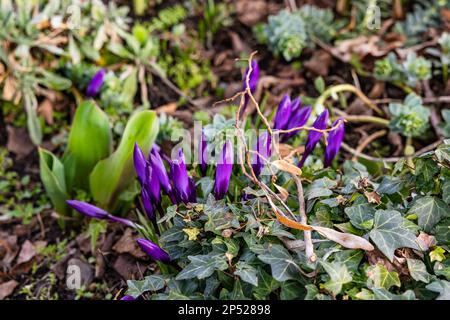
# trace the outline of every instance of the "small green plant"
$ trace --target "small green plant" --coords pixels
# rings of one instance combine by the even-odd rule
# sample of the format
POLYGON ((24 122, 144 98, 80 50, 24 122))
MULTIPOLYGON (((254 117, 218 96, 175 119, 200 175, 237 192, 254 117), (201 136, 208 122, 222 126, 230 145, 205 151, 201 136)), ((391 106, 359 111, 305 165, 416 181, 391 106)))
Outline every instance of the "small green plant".
POLYGON ((398 132, 407 137, 420 137, 426 132, 429 126, 430 110, 422 105, 422 99, 414 93, 410 93, 405 99, 403 103, 391 103, 389 106, 389 110, 392 116, 389 126, 394 132, 398 132))

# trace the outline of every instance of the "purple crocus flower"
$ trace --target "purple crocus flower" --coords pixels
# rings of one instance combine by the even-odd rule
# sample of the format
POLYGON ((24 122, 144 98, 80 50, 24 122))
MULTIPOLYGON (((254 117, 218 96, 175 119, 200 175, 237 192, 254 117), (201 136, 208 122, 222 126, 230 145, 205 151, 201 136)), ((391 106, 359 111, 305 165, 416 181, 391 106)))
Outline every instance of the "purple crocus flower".
POLYGON ((125 295, 119 300, 124 301, 133 301, 137 299, 130 295, 125 295))
POLYGON ((79 212, 91 218, 102 219, 107 219, 109 214, 109 213, 102 209, 88 203, 76 200, 66 200, 67 204, 74 209, 79 212))
MULTIPOLYGON (((294 114, 291 116, 286 128, 286 130, 287 130, 298 127, 304 126, 308 120, 310 116, 312 111, 312 107, 311 106, 307 106, 303 108, 299 108, 291 113, 294 114)), ((291 131, 293 132, 289 132, 282 135, 281 140, 283 142, 287 141, 298 133, 298 131, 291 131)))
POLYGON ((142 187, 144 188, 141 188, 141 197, 143 206, 147 216, 150 220, 153 220, 155 217, 155 213, 151 198, 146 188, 142 187))
POLYGON ((105 75, 106 75, 106 70, 104 69, 100 69, 92 78, 89 83, 86 90, 86 95, 89 97, 95 97, 99 92, 103 84, 105 75))
POLYGON ((76 210, 80 213, 89 217, 103 220, 107 220, 120 223, 134 228, 135 224, 131 221, 127 219, 121 218, 110 214, 104 210, 88 203, 76 200, 67 200, 66 203, 71 207, 76 210))
POLYGON ((150 196, 152 201, 156 204, 159 204, 161 201, 161 188, 159 180, 155 173, 154 173, 150 164, 149 163, 146 169, 146 182, 144 186, 143 184, 143 188, 146 188, 150 196))
MULTIPOLYGON (((302 167, 306 159, 312 152, 315 147, 320 140, 324 133, 320 132, 314 131, 311 130, 308 135, 305 147, 305 150, 301 159, 298 165, 300 167, 302 167)), ((317 129, 324 130, 326 129, 329 114, 327 109, 325 109, 317 118, 313 124, 313 127, 317 129)))
POLYGON ((222 151, 219 156, 219 163, 217 164, 215 180, 214 192, 217 199, 220 199, 224 197, 228 190, 231 175, 233 167, 233 160, 234 156, 233 151, 233 147, 229 139, 224 145, 222 151))
POLYGON ((194 179, 190 177, 189 180, 189 202, 194 203, 197 201, 196 194, 196 185, 194 179))
POLYGON ((189 178, 186 167, 183 151, 180 147, 178 154, 178 158, 172 161, 170 167, 170 172, 175 191, 177 199, 185 203, 188 203, 191 195, 190 187, 189 178))
POLYGON ((133 156, 134 166, 136 174, 141 185, 143 185, 146 183, 147 175, 147 170, 148 164, 142 151, 139 147, 137 143, 135 143, 134 147, 133 156))
POLYGON ((199 163, 200 169, 204 177, 205 174, 206 176, 207 164, 207 144, 206 139, 203 130, 200 138, 199 149, 199 163))
MULTIPOLYGON (((252 94, 256 91, 258 83, 259 77, 259 73, 260 73, 258 64, 256 60, 252 60, 251 65, 252 71, 249 77, 249 85, 250 91, 252 94)), ((242 116, 245 111, 246 108, 249 100, 249 95, 245 93, 244 100, 244 104, 240 112, 240 116, 242 116)), ((243 89, 241 90, 246 90, 247 88, 247 84, 246 80, 248 75, 250 71, 250 70, 247 66, 247 68, 244 74, 243 83, 243 89)))
POLYGON ((266 131, 259 135, 254 148, 259 154, 252 154, 252 168, 256 176, 259 176, 261 172, 264 167, 265 163, 264 159, 261 158, 260 155, 263 157, 267 159, 270 157, 271 153, 270 145, 271 143, 271 138, 268 132, 266 131))
POLYGON ((274 122, 274 129, 282 130, 285 129, 286 125, 288 124, 289 120, 292 116, 291 110, 292 112, 291 102, 290 98, 288 94, 286 94, 282 99, 277 109, 274 122))
POLYGON ((342 116, 332 123, 332 127, 336 126, 341 120, 341 124, 337 128, 329 133, 327 140, 327 146, 325 151, 324 160, 324 166, 326 167, 330 166, 332 161, 336 156, 339 150, 344 138, 345 132, 345 128, 342 116))
POLYGON ((141 249, 154 260, 156 261, 160 261, 166 263, 170 262, 170 258, 167 252, 164 251, 164 250, 154 243, 148 240, 142 238, 138 238, 137 242, 141 249))
POLYGON ((154 147, 149 155, 149 161, 151 165, 151 167, 155 176, 159 181, 161 188, 169 195, 171 195, 172 191, 172 187, 170 183, 169 177, 168 175, 162 159, 159 153, 156 148, 155 149, 154 147))

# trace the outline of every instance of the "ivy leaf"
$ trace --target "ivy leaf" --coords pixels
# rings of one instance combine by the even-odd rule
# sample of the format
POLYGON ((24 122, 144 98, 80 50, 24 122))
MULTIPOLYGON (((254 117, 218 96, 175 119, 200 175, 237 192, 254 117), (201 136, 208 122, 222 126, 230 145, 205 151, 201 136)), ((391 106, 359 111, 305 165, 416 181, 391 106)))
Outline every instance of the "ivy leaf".
POLYGON ((292 279, 296 279, 298 274, 298 266, 289 253, 283 246, 276 244, 270 247, 266 252, 266 253, 258 255, 258 258, 262 261, 270 265, 272 272, 272 276, 278 281, 284 281, 292 279))
POLYGON ((369 236, 383 254, 393 263, 394 251, 398 248, 406 247, 419 250, 414 233, 407 229, 404 225, 404 219, 398 211, 392 210, 376 210, 374 218, 374 228, 370 231, 369 236))
POLYGON ((436 300, 450 300, 450 282, 443 280, 437 280, 427 285, 426 288, 431 291, 440 293, 436 300))
POLYGON ((397 272, 393 271, 388 271, 386 267, 381 264, 376 264, 378 265, 371 266, 367 269, 366 273, 369 279, 368 280, 369 284, 377 288, 383 288, 388 290, 394 285, 400 288, 401 283, 397 272))
POLYGON ((236 271, 233 273, 238 276, 244 281, 255 286, 258 286, 258 281, 257 270, 252 266, 244 262, 240 261, 239 261, 236 266, 236 271))
POLYGON ((444 202, 436 197, 430 196, 426 196, 416 200, 411 208, 409 209, 408 214, 416 214, 418 217, 418 224, 424 231, 428 232, 440 221, 443 216, 449 216, 450 209, 448 205, 444 202))
POLYGON ((191 263, 188 265, 177 275, 176 280, 181 280, 194 278, 203 279, 208 277, 212 275, 215 270, 225 270, 227 267, 226 257, 222 254, 215 254, 200 255, 194 256, 188 256, 191 263))
POLYGON ((136 298, 148 291, 157 291, 162 289, 165 285, 165 277, 158 275, 152 275, 144 278, 144 280, 137 281, 133 280, 128 280, 127 282, 128 288, 127 295, 130 295, 136 298))
POLYGON ((280 295, 280 299, 283 300, 294 300, 298 299, 304 295, 305 291, 305 286, 296 281, 288 281, 282 284, 284 285, 281 288, 280 295))
POLYGON ((417 281, 421 281, 428 284, 431 279, 431 275, 427 272, 425 264, 421 261, 417 259, 407 259, 407 263, 410 274, 413 279, 417 281))
POLYGON ((306 191, 305 194, 308 200, 310 200, 314 198, 323 197, 329 196, 333 194, 332 190, 331 189, 337 186, 337 181, 332 180, 327 177, 324 177, 313 182, 306 191))
POLYGON ((372 290, 373 292, 376 300, 415 300, 415 295, 413 291, 412 290, 408 290, 403 293, 404 294, 396 295, 383 288, 375 288, 372 290))
POLYGON ((442 198, 445 203, 450 204, 450 180, 449 182, 448 180, 444 182, 442 186, 442 198))
POLYGON ((404 182, 403 180, 397 177, 387 176, 385 176, 376 190, 377 193, 382 194, 393 194, 398 192, 402 189, 404 182))
POLYGON ((340 293, 343 285, 352 281, 352 276, 349 272, 345 264, 337 262, 332 262, 330 263, 324 261, 320 262, 331 279, 324 284, 325 288, 331 291, 335 295, 340 293))
POLYGON ((376 211, 370 204, 366 203, 362 204, 359 204, 348 207, 344 210, 346 214, 350 219, 350 221, 356 228, 361 229, 366 229, 361 225, 365 222, 370 220, 374 218, 375 211, 376 211))
POLYGON ((261 300, 262 299, 266 299, 266 298, 270 293, 279 288, 280 284, 271 276, 261 268, 260 267, 258 274, 258 286, 253 288, 253 293, 255 297, 256 298, 261 300))

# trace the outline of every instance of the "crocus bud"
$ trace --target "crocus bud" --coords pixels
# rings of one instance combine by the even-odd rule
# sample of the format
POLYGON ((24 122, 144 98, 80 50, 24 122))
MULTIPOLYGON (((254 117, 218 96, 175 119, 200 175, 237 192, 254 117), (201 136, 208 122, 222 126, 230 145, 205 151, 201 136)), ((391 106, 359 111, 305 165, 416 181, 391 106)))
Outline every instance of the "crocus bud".
POLYGON ((76 200, 66 200, 67 204, 78 212, 91 218, 102 219, 107 219, 109 215, 109 213, 102 209, 88 203, 76 200))
POLYGON ((194 179, 190 177, 189 180, 189 202, 194 203, 197 201, 196 194, 196 185, 194 179))
POLYGON ((342 118, 340 116, 332 125, 332 127, 336 126, 340 120, 341 124, 338 127, 329 133, 327 140, 327 146, 325 151, 324 160, 324 166, 326 167, 330 166, 332 161, 336 156, 339 150, 344 138, 345 132, 345 128, 344 123, 342 118))
POLYGON ((92 78, 88 85, 87 89, 86 90, 86 95, 89 97, 95 97, 99 92, 103 84, 105 75, 106 75, 106 70, 104 69, 100 69, 92 78))
POLYGON ((202 132, 199 144, 199 163, 200 169, 203 175, 207 174, 206 173, 207 167, 207 145, 206 138, 203 131, 202 132))
POLYGON ((257 153, 258 151, 258 154, 252 154, 252 168, 256 176, 259 176, 261 172, 264 167, 265 163, 264 159, 261 158, 261 156, 267 159, 270 157, 271 153, 270 145, 271 143, 271 139, 269 133, 266 131, 259 135, 254 148, 257 153))
POLYGON ((71 207, 76 210, 80 213, 89 217, 104 220, 108 220, 113 222, 117 222, 134 228, 137 226, 133 222, 127 219, 121 218, 110 214, 104 210, 95 206, 81 201, 75 200, 67 200, 66 203, 71 207))
POLYGON ((191 195, 188 175, 187 170, 185 165, 185 161, 183 151, 180 147, 178 154, 178 158, 173 160, 170 166, 170 172, 175 191, 178 201, 181 201, 188 204, 191 195))
POLYGON ((148 240, 142 238, 138 238, 137 242, 141 249, 154 260, 156 261, 160 261, 166 263, 170 262, 170 258, 168 254, 156 244, 148 240))
POLYGON ((143 206, 147 216, 150 220, 153 220, 155 217, 154 207, 153 206, 150 195, 145 187, 142 187, 141 190, 141 197, 143 206))
POLYGON ((228 190, 231 175, 233 167, 233 157, 234 159, 233 148, 231 142, 227 141, 224 145, 222 151, 219 156, 219 161, 217 165, 216 171, 214 191, 216 198, 220 199, 224 197, 228 190))
MULTIPOLYGON (((258 83, 259 77, 259 68, 258 64, 256 60, 252 60, 251 65, 252 71, 249 77, 249 85, 250 91, 252 94, 256 91, 258 83)), ((240 117, 244 113, 248 103, 249 99, 249 95, 245 93, 244 100, 244 104, 240 112, 240 117)), ((247 82, 246 82, 248 74, 249 74, 250 70, 251 69, 247 68, 244 74, 243 83, 243 90, 247 90, 247 82)))
MULTIPOLYGON (((312 107, 310 106, 306 106, 306 107, 298 109, 298 110, 292 112, 293 115, 291 116, 286 128, 286 130, 287 130, 298 127, 304 126, 307 122, 310 116, 312 111, 312 107)), ((284 142, 291 138, 297 134, 298 130, 286 133, 281 137, 281 141, 284 142)))
POLYGON ((133 301, 137 299, 130 295, 126 295, 124 296, 119 300, 126 301, 133 301))
POLYGON ((168 175, 162 159, 157 149, 153 148, 149 156, 149 161, 154 174, 157 178, 159 181, 161 187, 166 193, 170 195, 172 192, 172 187, 170 183, 169 177, 168 175))
POLYGON ((282 99, 277 109, 274 122, 274 129, 283 130, 287 126, 288 122, 292 115, 291 112, 291 101, 289 95, 286 94, 282 99))
POLYGON ((142 151, 139 147, 137 143, 135 143, 134 147, 133 158, 135 171, 139 181, 143 186, 146 183, 147 175, 146 169, 148 165, 144 155, 142 151))
MULTIPOLYGON (((302 167, 306 159, 312 152, 315 147, 320 140, 324 133, 311 130, 308 135, 305 147, 305 150, 301 159, 298 165, 300 167, 302 167)), ((325 109, 317 118, 313 124, 313 127, 320 130, 325 130, 327 125, 328 119, 329 114, 327 109, 325 109)))
POLYGON ((161 188, 159 180, 155 173, 153 172, 152 168, 149 163, 146 169, 146 183, 143 187, 147 189, 148 193, 150 196, 153 203, 158 204, 161 202, 161 188))

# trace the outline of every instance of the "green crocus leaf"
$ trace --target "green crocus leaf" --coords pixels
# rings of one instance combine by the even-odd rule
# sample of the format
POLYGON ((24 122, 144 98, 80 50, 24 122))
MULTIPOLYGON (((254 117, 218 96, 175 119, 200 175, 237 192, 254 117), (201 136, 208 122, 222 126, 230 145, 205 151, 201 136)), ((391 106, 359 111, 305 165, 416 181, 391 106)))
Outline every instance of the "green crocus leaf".
POLYGON ((54 155, 51 152, 41 148, 39 148, 40 172, 40 176, 46 192, 50 199, 54 207, 58 213, 62 214, 66 214, 68 211, 68 207, 66 201, 68 198, 66 187, 64 167, 60 160, 54 155))
POLYGON ((394 257, 394 251, 398 248, 406 247, 419 250, 414 233, 405 227, 404 219, 398 211, 392 210, 376 210, 374 218, 374 228, 369 232, 370 237, 384 255, 392 262, 394 257))
POLYGON ((68 187, 69 191, 74 186, 81 187, 88 191, 89 187, 89 176, 96 164, 101 160, 109 156, 112 150, 112 140, 110 127, 107 115, 92 101, 87 101, 80 104, 76 110, 68 140, 67 148, 63 158, 63 162, 65 167, 68 187))
POLYGON ((107 158, 100 161, 94 168, 90 176, 90 187, 94 200, 101 206, 106 209, 113 210, 117 204, 117 199, 121 192, 127 189, 133 181, 135 177, 133 165, 133 152, 134 144, 137 143, 144 153, 148 154, 156 138, 158 131, 158 123, 156 115, 154 111, 145 110, 134 114, 129 120, 126 127, 120 143, 116 151, 107 158))

